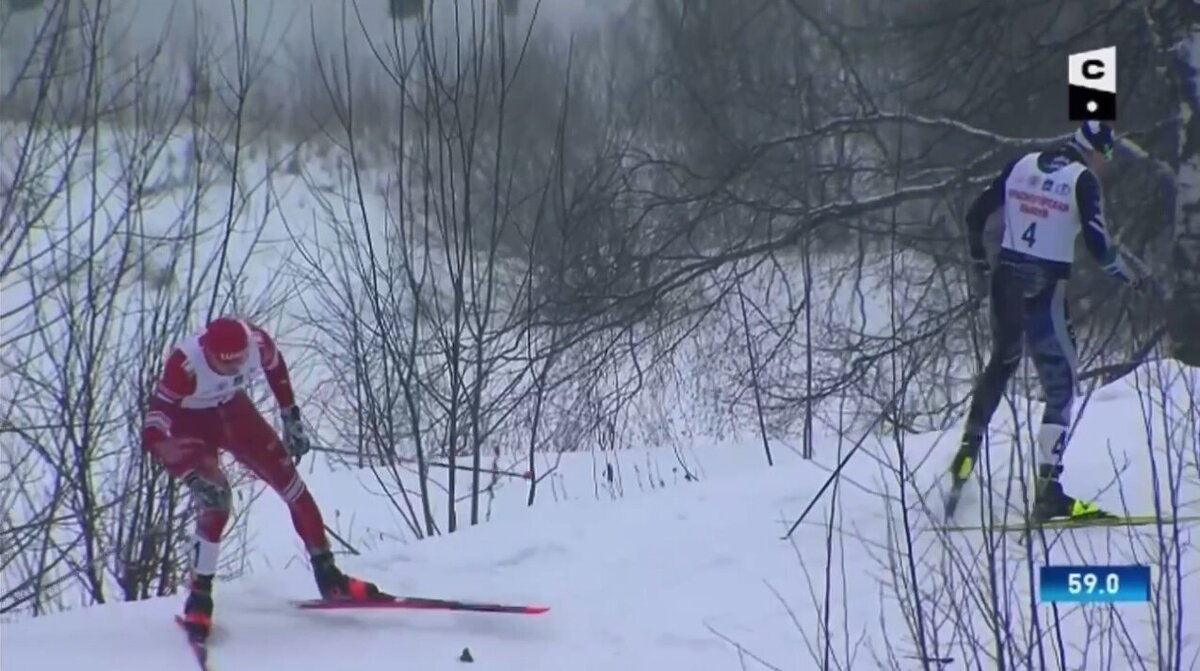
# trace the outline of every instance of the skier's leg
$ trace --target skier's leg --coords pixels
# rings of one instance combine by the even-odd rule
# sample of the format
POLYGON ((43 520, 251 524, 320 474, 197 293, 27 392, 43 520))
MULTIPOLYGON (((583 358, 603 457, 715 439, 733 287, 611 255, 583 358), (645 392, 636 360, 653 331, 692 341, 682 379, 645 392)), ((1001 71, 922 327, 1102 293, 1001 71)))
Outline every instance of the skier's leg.
POLYGON ((147 448, 164 467, 170 475, 178 479, 189 489, 197 515, 196 542, 193 548, 193 568, 199 573, 210 575, 214 572, 217 557, 216 548, 230 513, 231 493, 227 480, 219 465, 217 446, 204 437, 185 434, 175 436, 147 448))
POLYGON ((197 517, 195 533, 190 555, 191 575, 189 594, 184 606, 184 620, 190 635, 204 639, 210 631, 213 611, 212 584, 218 561, 221 535, 229 517, 232 497, 229 485, 219 465, 217 446, 211 439, 212 417, 196 410, 196 414, 176 417, 173 422, 174 433, 171 438, 146 447, 154 458, 162 464, 169 474, 183 482, 190 490, 197 517))
POLYGON ((1066 495, 1059 481, 1072 413, 1078 373, 1075 336, 1066 301, 1066 279, 1049 282, 1043 290, 1029 299, 1027 336, 1029 349, 1046 399, 1041 423, 1037 437, 1037 474, 1035 515, 1043 518, 1059 516, 1091 516, 1103 513, 1095 505, 1066 495))
POLYGON ((347 576, 338 569, 328 542, 321 513, 278 435, 257 410, 247 396, 240 395, 227 405, 227 443, 229 451, 258 477, 274 489, 289 507, 295 530, 308 549, 318 588, 324 598, 346 597, 353 598, 369 598, 380 593, 374 584, 347 576))
POLYGON ((990 313, 992 336, 991 352, 986 366, 974 385, 961 447, 952 469, 958 479, 965 479, 973 465, 990 422, 1003 396, 1008 383, 1019 364, 1022 354, 1023 313, 1024 309, 1022 287, 1013 266, 1001 262, 993 276, 990 295, 990 313))
POLYGON ((223 406, 224 446, 235 458, 275 491, 289 508, 295 530, 310 552, 329 548, 321 512, 277 434, 245 395, 239 395, 223 406))
POLYGON ((1057 478, 1062 470, 1061 462, 1070 423, 1077 377, 1077 363, 1075 337, 1068 313, 1066 298, 1066 281, 1061 279, 1047 284, 1045 289, 1029 299, 1029 322, 1027 331, 1028 345, 1046 400, 1037 441, 1039 474, 1045 470, 1043 477, 1057 478))
POLYGON ((992 342, 989 360, 974 386, 965 429, 959 447, 950 464, 950 488, 944 500, 944 514, 947 519, 954 516, 961 494, 979 457, 988 425, 997 408, 1012 375, 1019 364, 1022 353, 1023 308, 1023 288, 1015 267, 1007 263, 1000 263, 992 277, 990 295, 992 342))

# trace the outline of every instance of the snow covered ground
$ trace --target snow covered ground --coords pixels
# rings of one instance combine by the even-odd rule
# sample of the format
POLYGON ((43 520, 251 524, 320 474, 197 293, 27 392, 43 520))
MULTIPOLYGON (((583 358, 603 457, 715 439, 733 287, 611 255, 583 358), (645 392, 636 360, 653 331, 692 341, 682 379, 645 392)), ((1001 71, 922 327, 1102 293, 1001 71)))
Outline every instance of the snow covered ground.
MULTIPOLYGON (((496 496, 507 512, 495 521, 420 542, 381 539, 360 557, 344 556, 342 565, 398 593, 544 604, 552 609, 540 617, 418 612, 298 612, 286 601, 314 595, 306 565, 295 559, 282 506, 266 503, 250 522, 260 546, 275 548, 274 564, 217 586, 217 631, 212 652, 214 669, 461 669, 461 649, 469 647, 478 669, 635 670, 958 668, 1193 669, 1200 667, 1199 616, 1186 610, 1200 593, 1200 526, 1068 530, 1034 538, 1032 562, 1017 534, 937 533, 922 502, 950 458, 957 435, 953 432, 907 437, 900 451, 894 441, 868 440, 788 542, 780 538, 818 491, 849 442, 821 435, 817 461, 806 463, 779 445, 772 469, 753 440, 721 445, 697 445, 681 457, 699 478, 641 491, 630 483, 616 499, 593 489, 594 465, 612 454, 566 456, 556 476, 570 494, 557 503, 522 510, 523 482, 515 479, 496 496), (1044 563, 1138 563, 1152 566, 1152 603, 1112 606, 1031 606, 1031 570, 1044 563), (953 662, 922 664, 915 640, 918 618, 929 647, 924 654, 953 662), (985 613, 1002 615, 998 640, 985 613)), ((1199 375, 1164 364, 1152 364, 1089 398, 1067 455, 1065 485, 1079 496, 1096 496, 1108 509, 1150 513, 1158 505, 1200 514, 1199 375)), ((103 669, 130 671, 189 668, 188 651, 170 617, 181 601, 175 597, 137 603, 99 606, 4 625, 0 664, 5 671, 103 669)), ((363 492, 369 473, 313 473, 312 489, 328 509, 353 510, 361 525, 392 526, 385 505, 363 492)), ((1006 411, 1000 411, 990 455, 997 504, 1003 498, 1015 446, 1026 446, 1038 405, 1019 406, 1020 431, 1005 430, 1006 411)), ((668 475, 676 454, 619 452, 629 475, 633 464, 657 462, 668 475)), ((983 511, 977 491, 965 499, 959 515, 971 520, 983 511)))
MULTIPOLYGON (((38 129, 21 182, 25 193, 15 221, 43 221, 9 242, 15 265, 0 278, 4 309, 0 311, 0 367, 20 373, 0 377, 0 400, 32 430, 0 440, 0 468, 9 478, 0 489, 0 506, 16 529, 43 518, 56 520, 46 535, 70 560, 50 562, 51 568, 0 552, 0 592, 36 581, 55 585, 50 610, 91 601, 68 576, 78 562, 107 563, 99 578, 109 594, 120 593, 117 543, 129 535, 94 533, 95 550, 78 542, 85 524, 111 529, 125 517, 129 491, 142 491, 137 466, 138 414, 167 344, 202 323, 211 301, 215 310, 262 314, 284 348, 305 415, 322 445, 345 451, 359 431, 371 437, 354 394, 360 386, 384 387, 384 366, 355 368, 344 315, 354 314, 365 351, 381 351, 400 326, 384 332, 372 310, 353 309, 349 287, 366 284, 351 273, 345 286, 317 272, 347 267, 330 252, 367 249, 365 244, 339 244, 346 230, 386 229, 389 218, 358 222, 363 212, 385 212, 388 172, 364 171, 363 209, 335 206, 354 189, 344 157, 270 138, 239 153, 223 134, 114 127, 90 137, 71 129, 38 129), (87 467, 96 475, 90 497, 60 495, 77 488, 69 427, 91 399, 99 399, 87 467), (80 150, 73 161, 63 158, 60 143, 80 150), (61 357, 71 347, 88 348, 89 356, 61 357), (65 504, 72 514, 50 514, 65 504)), ((788 398, 804 395, 809 351, 815 388, 856 372, 858 384, 844 393, 886 395, 893 382, 883 366, 866 373, 860 359, 888 347, 895 312, 907 335, 946 331, 941 322, 923 318, 950 299, 930 296, 927 263, 884 260, 903 276, 885 283, 877 254, 864 261, 827 256, 813 260, 811 299, 821 307, 810 330, 792 327, 804 296, 800 265, 768 264, 745 272, 741 289, 749 306, 726 302, 723 316, 675 327, 683 343, 667 354, 644 348, 575 379, 573 365, 597 349, 626 347, 621 343, 587 343, 564 356, 550 376, 564 378, 542 408, 539 451, 588 450, 555 471, 556 454, 541 460, 538 500, 614 497, 683 479, 682 468, 706 477, 731 468, 721 461, 710 471, 688 452, 717 450, 708 437, 758 427, 748 376, 750 331, 762 370, 758 383, 788 398), (607 465, 595 455, 601 443, 621 448, 611 484, 598 476, 607 465), (662 355, 653 368, 642 370, 643 358, 662 355)), ((329 525, 368 553, 381 544, 412 541, 398 512, 381 494, 373 473, 332 474, 308 473, 329 513, 329 525)), ((533 370, 508 355, 531 347, 523 328, 483 337, 497 361, 480 397, 484 408, 518 399, 517 411, 499 410, 486 450, 529 445, 533 370)), ((247 552, 227 554, 240 570, 264 572, 296 559, 298 552, 280 510, 239 499, 239 510, 254 518, 278 513, 273 524, 231 525, 229 545, 248 542, 247 552)), ((11 123, 0 129, 0 183, 15 178, 26 126, 11 123)), ((442 325, 423 323, 418 368, 443 371, 452 355, 436 335, 442 325)), ((436 393, 422 395, 427 446, 446 444, 446 416, 436 393)), ((489 520, 523 508, 527 493, 519 480, 486 505, 489 520)), ((804 415, 783 402, 765 411, 771 431, 794 436, 804 415)), ((432 301, 446 291, 444 253, 429 254, 432 279, 418 289, 432 301)), ((846 427, 875 421, 877 407, 858 402, 838 419, 846 427)), ((387 268, 400 261, 423 267, 424 251, 373 251, 387 268)), ((386 315, 411 319, 413 289, 406 286, 386 315)), ((748 466, 764 462, 756 437, 720 439, 720 444, 749 445, 748 466)), ((932 365, 922 368, 917 383, 934 379, 942 392, 955 376, 932 365)), ((937 393, 906 398, 906 404, 943 406, 937 393)), ((445 394, 444 376, 430 375, 422 390, 445 394)), ((380 441, 410 455, 409 447, 390 434, 380 441)), ((22 616, 24 607, 6 604, 0 619, 22 616)), ((726 287, 709 287, 706 299, 718 302, 726 287)), ((937 340, 951 346, 966 341, 941 332, 937 340)), ((242 496, 262 495, 262 487, 240 487, 242 496)), ((534 351, 555 334, 535 334, 534 351)), ((525 469, 521 455, 501 465, 525 469)), ((459 501, 459 519, 468 519, 470 506, 459 501)), ((483 311, 480 301, 468 297, 466 308, 483 311)))

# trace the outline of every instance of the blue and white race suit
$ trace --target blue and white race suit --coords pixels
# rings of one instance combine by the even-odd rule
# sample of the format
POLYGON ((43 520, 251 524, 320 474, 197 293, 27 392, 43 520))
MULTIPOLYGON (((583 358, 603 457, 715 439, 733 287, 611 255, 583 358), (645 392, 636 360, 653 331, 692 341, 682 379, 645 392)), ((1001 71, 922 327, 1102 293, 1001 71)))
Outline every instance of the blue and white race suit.
POLYGON ((1040 465, 1047 466, 1056 477, 1061 471, 1061 459, 1072 411, 1077 371, 1076 342, 1066 302, 1066 288, 1074 259, 1075 243, 1081 233, 1087 249, 1109 274, 1130 283, 1134 275, 1106 232, 1101 187, 1096 175, 1087 168, 1078 149, 1068 145, 1054 151, 1031 153, 1010 162, 971 205, 966 218, 971 257, 978 262, 985 261, 984 230, 988 217, 1002 210, 1003 226, 1000 249, 990 287, 991 319, 993 342, 991 356, 975 388, 967 421, 967 434, 982 437, 1025 350, 1032 356, 1046 400, 1038 441, 1040 465))

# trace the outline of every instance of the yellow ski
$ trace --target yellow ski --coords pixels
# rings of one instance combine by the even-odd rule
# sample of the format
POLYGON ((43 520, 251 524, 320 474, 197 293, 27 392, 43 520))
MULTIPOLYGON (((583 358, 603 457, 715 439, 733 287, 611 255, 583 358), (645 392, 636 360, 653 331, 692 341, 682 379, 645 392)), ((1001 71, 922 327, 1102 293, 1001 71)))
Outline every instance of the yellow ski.
POLYGON ((1044 521, 1020 521, 1012 523, 999 522, 989 525, 972 524, 968 525, 953 525, 937 524, 932 528, 944 531, 978 531, 991 530, 997 532, 1016 532, 1028 530, 1045 529, 1049 530, 1100 527, 1122 527, 1159 525, 1170 526, 1176 523, 1187 523, 1200 521, 1200 515, 1190 515, 1175 517, 1160 517, 1156 515, 1116 515, 1107 517, 1073 518, 1054 518, 1044 521))

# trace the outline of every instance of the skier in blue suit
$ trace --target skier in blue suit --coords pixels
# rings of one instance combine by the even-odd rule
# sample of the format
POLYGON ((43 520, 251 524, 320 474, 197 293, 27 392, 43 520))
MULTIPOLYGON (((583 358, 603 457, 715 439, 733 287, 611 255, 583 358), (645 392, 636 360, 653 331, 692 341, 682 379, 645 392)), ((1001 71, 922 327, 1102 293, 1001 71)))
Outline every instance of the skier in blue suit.
POLYGON ((1024 353, 1031 355, 1046 399, 1037 441, 1037 467, 1033 519, 1109 517, 1096 504, 1066 495, 1059 481, 1076 385, 1077 367, 1075 337, 1067 307, 1066 290, 1074 259, 1075 241, 1081 232, 1087 249, 1108 274, 1136 288, 1147 278, 1142 264, 1112 243, 1106 230, 1102 192, 1098 176, 1112 157, 1115 141, 1110 125, 1088 120, 1063 145, 1049 151, 1029 153, 1009 163, 971 205, 966 217, 970 256, 976 287, 986 287, 990 295, 992 346, 989 362, 975 384, 964 434, 950 469, 952 489, 946 512, 951 516, 959 494, 979 455, 988 425, 1024 353), (1003 235, 994 270, 985 256, 984 231, 988 218, 997 211, 1003 212, 1003 235))

